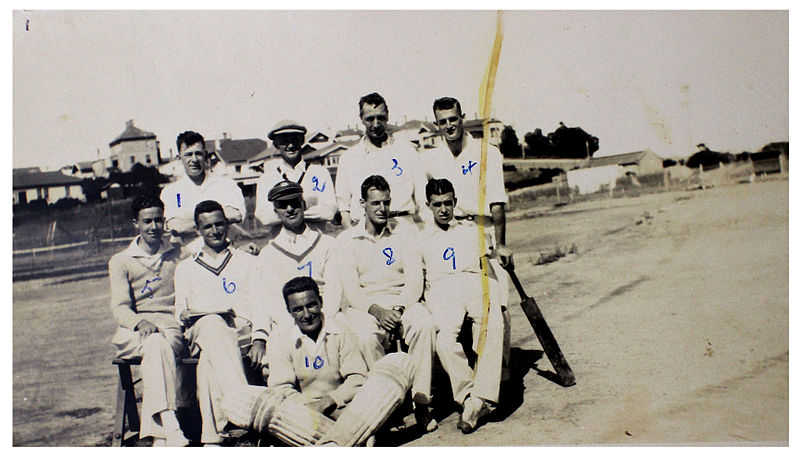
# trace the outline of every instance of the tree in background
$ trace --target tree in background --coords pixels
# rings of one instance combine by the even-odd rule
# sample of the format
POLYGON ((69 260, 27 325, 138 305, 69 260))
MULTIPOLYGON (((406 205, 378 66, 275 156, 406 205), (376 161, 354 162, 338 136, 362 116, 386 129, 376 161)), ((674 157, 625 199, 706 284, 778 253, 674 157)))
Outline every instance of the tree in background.
POLYGON ((533 132, 526 133, 524 137, 524 156, 530 158, 546 158, 551 157, 551 153, 552 147, 549 138, 543 135, 540 128, 536 128, 533 132))
POLYGON ((520 158, 522 155, 522 149, 518 138, 512 126, 506 125, 501 133, 499 149, 504 158, 520 158))

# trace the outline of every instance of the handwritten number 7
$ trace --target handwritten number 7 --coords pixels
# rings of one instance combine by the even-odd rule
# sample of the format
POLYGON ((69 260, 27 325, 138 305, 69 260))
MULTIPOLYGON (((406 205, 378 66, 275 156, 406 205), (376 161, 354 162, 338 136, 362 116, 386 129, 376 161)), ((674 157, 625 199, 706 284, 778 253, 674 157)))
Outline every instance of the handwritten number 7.
POLYGON ((312 262, 314 261, 310 261, 305 264, 296 268, 300 271, 303 270, 307 265, 308 267, 308 277, 311 278, 312 278, 312 262))
POLYGON ((443 258, 445 261, 450 260, 452 260, 452 266, 453 270, 456 270, 456 261, 454 249, 452 247, 448 247, 444 252, 443 254, 443 258))
POLYGON ((398 173, 397 171, 396 176, 400 176, 403 172, 403 170, 398 164, 398 160, 395 158, 392 159, 393 163, 392 170, 398 170, 398 173))
POLYGON ((386 262, 386 265, 391 265, 394 261, 395 263, 395 259, 393 259, 393 251, 390 247, 386 247, 388 248, 383 249, 383 254, 388 258, 386 262))

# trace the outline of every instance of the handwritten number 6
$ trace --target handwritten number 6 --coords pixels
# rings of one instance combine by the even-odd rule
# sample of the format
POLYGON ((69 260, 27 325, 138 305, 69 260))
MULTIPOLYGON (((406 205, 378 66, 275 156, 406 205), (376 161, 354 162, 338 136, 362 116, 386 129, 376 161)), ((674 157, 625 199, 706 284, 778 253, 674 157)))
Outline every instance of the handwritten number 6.
POLYGON ((303 270, 307 265, 308 267, 308 277, 311 278, 312 278, 312 265, 313 261, 310 261, 305 264, 301 266, 297 267, 297 270, 303 270))
POLYGON ((386 262, 386 265, 391 265, 394 261, 395 263, 395 259, 393 259, 393 251, 390 247, 386 247, 388 248, 383 249, 383 254, 388 258, 386 262))
POLYGON ((452 266, 453 270, 456 270, 456 261, 454 249, 452 247, 448 247, 444 252, 443 254, 443 258, 445 261, 450 260, 452 260, 452 266))
POLYGON ((399 170, 396 174, 396 176, 400 176, 403 172, 403 170, 398 164, 398 160, 395 158, 392 159, 393 163, 392 170, 399 170))
POLYGON ((231 294, 236 291, 236 286, 235 282, 232 281, 229 283, 226 282, 226 278, 223 278, 223 287, 226 293, 231 294))

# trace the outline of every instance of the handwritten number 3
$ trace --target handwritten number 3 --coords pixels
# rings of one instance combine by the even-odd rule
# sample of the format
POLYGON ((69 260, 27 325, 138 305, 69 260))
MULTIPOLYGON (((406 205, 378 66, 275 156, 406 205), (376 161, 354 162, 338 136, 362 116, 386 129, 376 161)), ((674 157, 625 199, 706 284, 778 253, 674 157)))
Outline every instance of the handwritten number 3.
POLYGON ((446 262, 448 260, 452 260, 452 267, 454 271, 456 268, 456 261, 454 249, 452 247, 448 247, 444 252, 443 254, 443 258, 446 262))
POLYGON ((236 286, 235 282, 232 281, 229 283, 226 282, 226 278, 223 278, 223 287, 226 293, 231 294, 236 291, 236 286))
POLYGON ((383 249, 383 254, 388 258, 386 262, 386 265, 391 265, 394 261, 395 263, 395 259, 393 259, 393 251, 390 247, 386 247, 388 248, 383 249))
POLYGON ((393 163, 392 170, 399 170, 396 174, 396 176, 400 176, 403 172, 403 170, 398 164, 398 160, 395 158, 392 159, 393 163))

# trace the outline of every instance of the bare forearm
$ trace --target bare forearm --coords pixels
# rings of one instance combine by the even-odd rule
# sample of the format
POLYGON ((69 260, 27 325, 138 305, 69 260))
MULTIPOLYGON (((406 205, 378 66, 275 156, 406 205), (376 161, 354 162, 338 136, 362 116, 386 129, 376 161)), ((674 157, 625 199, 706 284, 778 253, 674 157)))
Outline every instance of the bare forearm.
POLYGON ((502 204, 492 204, 491 209, 492 219, 494 224, 495 236, 498 245, 506 245, 506 219, 504 205, 502 204))

